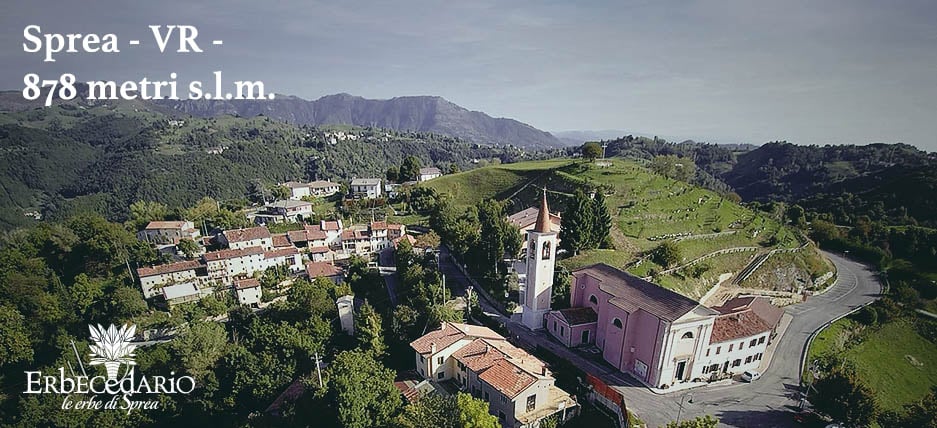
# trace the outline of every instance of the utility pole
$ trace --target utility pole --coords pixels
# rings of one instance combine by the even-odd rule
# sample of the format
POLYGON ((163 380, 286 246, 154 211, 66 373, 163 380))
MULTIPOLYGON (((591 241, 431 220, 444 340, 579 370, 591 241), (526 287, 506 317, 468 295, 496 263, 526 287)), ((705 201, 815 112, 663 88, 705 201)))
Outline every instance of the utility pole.
POLYGON ((315 354, 316 364, 316 368, 318 380, 320 388, 323 388, 323 384, 321 374, 320 363, 318 351, 317 350, 315 354))

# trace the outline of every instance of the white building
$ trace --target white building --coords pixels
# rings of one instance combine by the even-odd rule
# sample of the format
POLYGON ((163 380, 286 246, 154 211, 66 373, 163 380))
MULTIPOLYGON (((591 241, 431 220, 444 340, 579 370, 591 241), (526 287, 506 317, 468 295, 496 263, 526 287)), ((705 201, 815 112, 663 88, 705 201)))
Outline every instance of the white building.
POLYGON ((314 215, 312 203, 298 200, 283 200, 268 204, 265 208, 267 214, 281 221, 294 222, 310 218, 314 215))
POLYGON ((272 236, 266 227, 261 226, 243 229, 228 230, 217 236, 221 244, 231 249, 241 249, 253 247, 260 247, 266 250, 273 248, 272 236))
POLYGON ((191 221, 153 221, 148 223, 146 227, 137 233, 137 237, 139 240, 155 244, 177 244, 182 238, 188 238, 197 242, 200 235, 198 230, 191 221))
POLYGON ((234 281, 235 296, 239 304, 249 306, 257 306, 261 303, 262 289, 259 280, 252 278, 241 280, 234 281))
POLYGON ((375 178, 356 178, 351 181, 350 190, 350 194, 355 197, 369 199, 378 198, 382 196, 381 179, 375 178))
POLYGON ((179 283, 195 281, 199 275, 199 270, 204 271, 205 266, 197 261, 182 261, 179 262, 149 267, 137 268, 137 275, 140 281, 142 291, 145 298, 151 298, 161 294, 160 287, 179 283))
POLYGON ((381 251, 391 246, 393 240, 399 238, 406 233, 405 225, 396 224, 389 224, 383 221, 371 222, 366 228, 346 229, 341 235, 341 243, 342 249, 345 254, 354 254, 363 255, 381 251))
POLYGON ((213 280, 221 281, 230 285, 234 279, 240 276, 244 277, 253 275, 254 272, 265 270, 268 265, 264 256, 264 249, 258 245, 253 247, 229 249, 210 252, 203 255, 203 259, 206 265, 208 277, 213 280))
POLYGON ((704 355, 699 362, 703 377, 709 378, 742 373, 747 370, 756 370, 761 364, 766 348, 771 342, 775 329, 783 315, 783 310, 774 306, 764 297, 741 297, 727 301, 724 305, 712 308, 720 313, 715 320, 709 344, 704 355))
POLYGON ((526 273, 520 297, 522 309, 522 323, 532 330, 542 329, 544 325, 544 317, 551 309, 552 289, 558 233, 551 230, 551 225, 545 190, 544 191, 538 216, 533 228, 526 234, 529 238, 527 242, 528 253, 526 259, 526 273))
POLYGON ((422 182, 427 181, 442 176, 442 172, 439 168, 433 167, 424 167, 419 170, 418 182, 422 182))
POLYGON ((161 289, 163 296, 167 304, 171 307, 181 304, 190 302, 197 301, 206 295, 211 294, 211 289, 200 289, 198 285, 194 282, 188 282, 190 283, 185 283, 167 286, 161 289))
POLYGON ((561 423, 575 415, 578 410, 578 403, 566 392, 555 386, 555 380, 543 362, 509 343, 501 336, 486 327, 445 322, 439 330, 430 332, 412 342, 411 347, 415 352, 415 364, 418 372, 423 378, 433 382, 454 381, 462 390, 488 402, 490 414, 497 415, 502 427, 537 427, 544 418, 556 415, 561 423))
POLYGON ((309 184, 310 183, 306 183, 291 181, 279 184, 290 189, 291 194, 289 198, 291 200, 300 200, 305 197, 311 196, 311 190, 309 184))
POLYGON ((346 334, 353 336, 354 334, 354 297, 350 295, 346 295, 338 298, 336 301, 341 327, 346 334))
POLYGON ((340 184, 328 181, 314 181, 309 184, 310 193, 314 196, 319 197, 324 197, 334 195, 340 191, 340 184))

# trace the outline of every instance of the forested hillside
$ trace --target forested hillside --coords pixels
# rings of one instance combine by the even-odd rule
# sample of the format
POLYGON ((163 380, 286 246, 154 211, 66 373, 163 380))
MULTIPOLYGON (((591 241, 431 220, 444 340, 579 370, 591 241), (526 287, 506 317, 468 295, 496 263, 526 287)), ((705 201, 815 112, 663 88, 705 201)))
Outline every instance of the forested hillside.
POLYGON ((0 228, 9 228, 29 223, 32 214, 47 218, 63 218, 75 212, 91 211, 101 213, 113 220, 124 220, 129 205, 138 200, 158 201, 171 207, 189 205, 205 195, 219 200, 244 199, 261 186, 283 181, 323 179, 342 180, 363 176, 383 177, 387 167, 400 165, 407 155, 418 156, 423 165, 467 169, 474 167, 478 161, 510 161, 530 156, 520 149, 469 144, 455 138, 431 133, 398 132, 375 128, 294 126, 262 116, 250 119, 227 116, 208 119, 172 116, 138 103, 120 103, 108 106, 75 102, 48 108, 0 114, 0 207, 0 228))

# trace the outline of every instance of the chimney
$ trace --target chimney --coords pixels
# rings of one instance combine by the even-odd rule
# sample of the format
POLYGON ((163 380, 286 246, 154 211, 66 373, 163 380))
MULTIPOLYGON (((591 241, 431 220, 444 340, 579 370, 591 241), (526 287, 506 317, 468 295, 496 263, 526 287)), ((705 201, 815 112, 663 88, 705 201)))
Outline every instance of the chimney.
POLYGON ((546 366, 544 365, 542 366, 541 367, 541 375, 546 376, 548 375, 548 371, 546 366))
POLYGON ((431 355, 436 353, 437 351, 437 347, 435 342, 432 342, 430 345, 430 353, 431 355))
POLYGON ((486 341, 485 348, 485 353, 487 354, 490 350, 490 346, 486 341))

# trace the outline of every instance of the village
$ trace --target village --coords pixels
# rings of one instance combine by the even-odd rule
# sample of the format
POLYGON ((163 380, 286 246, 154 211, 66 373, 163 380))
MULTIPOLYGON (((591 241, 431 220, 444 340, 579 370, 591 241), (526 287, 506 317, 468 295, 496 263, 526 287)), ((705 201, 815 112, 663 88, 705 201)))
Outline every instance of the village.
MULTIPOLYGON (((566 421, 579 414, 581 399, 600 405, 623 427, 631 418, 622 389, 600 375, 586 377, 591 391, 586 398, 558 387, 548 364, 527 351, 543 348, 575 365, 601 364, 617 373, 612 379, 626 376, 656 394, 710 385, 757 381, 770 361, 770 356, 791 318, 764 296, 738 296, 712 308, 604 263, 573 270, 569 304, 556 311, 551 306, 562 216, 550 211, 545 190, 539 205, 511 214, 505 219, 522 234, 522 252, 510 262, 520 282, 517 305, 508 311, 460 270, 447 272, 444 265, 457 266, 445 247, 421 246, 405 225, 380 220, 347 225, 340 219, 307 223, 313 216, 311 198, 333 196, 342 188, 338 183, 319 181, 309 183, 286 182, 290 197, 270 203, 245 215, 257 226, 202 234, 192 221, 152 221, 138 232, 138 238, 182 259, 171 263, 137 268, 136 273, 142 293, 153 305, 166 309, 188 304, 218 293, 231 293, 237 303, 259 311, 268 303, 259 278, 270 269, 285 273, 277 287, 290 285, 293 277, 324 278, 339 284, 345 281, 344 268, 352 258, 363 259, 385 279, 390 300, 395 301, 393 254, 400 244, 424 254, 434 254, 443 276, 450 274, 460 307, 479 305, 463 322, 442 322, 439 328, 425 333, 410 344, 415 357, 413 370, 398 373, 397 388, 410 402, 426 392, 446 394, 463 391, 485 400, 504 428, 537 427, 545 420, 566 421), (301 223, 301 229, 272 234, 267 224, 301 223), (178 246, 184 239, 196 242, 199 248, 186 260, 178 246)), ((379 198, 394 189, 375 178, 351 179, 346 197, 365 200, 379 198)), ((354 317, 363 302, 350 294, 336 298, 342 331, 354 335, 354 317)), ((437 168, 423 168, 418 181, 428 181, 442 175, 437 168)))

